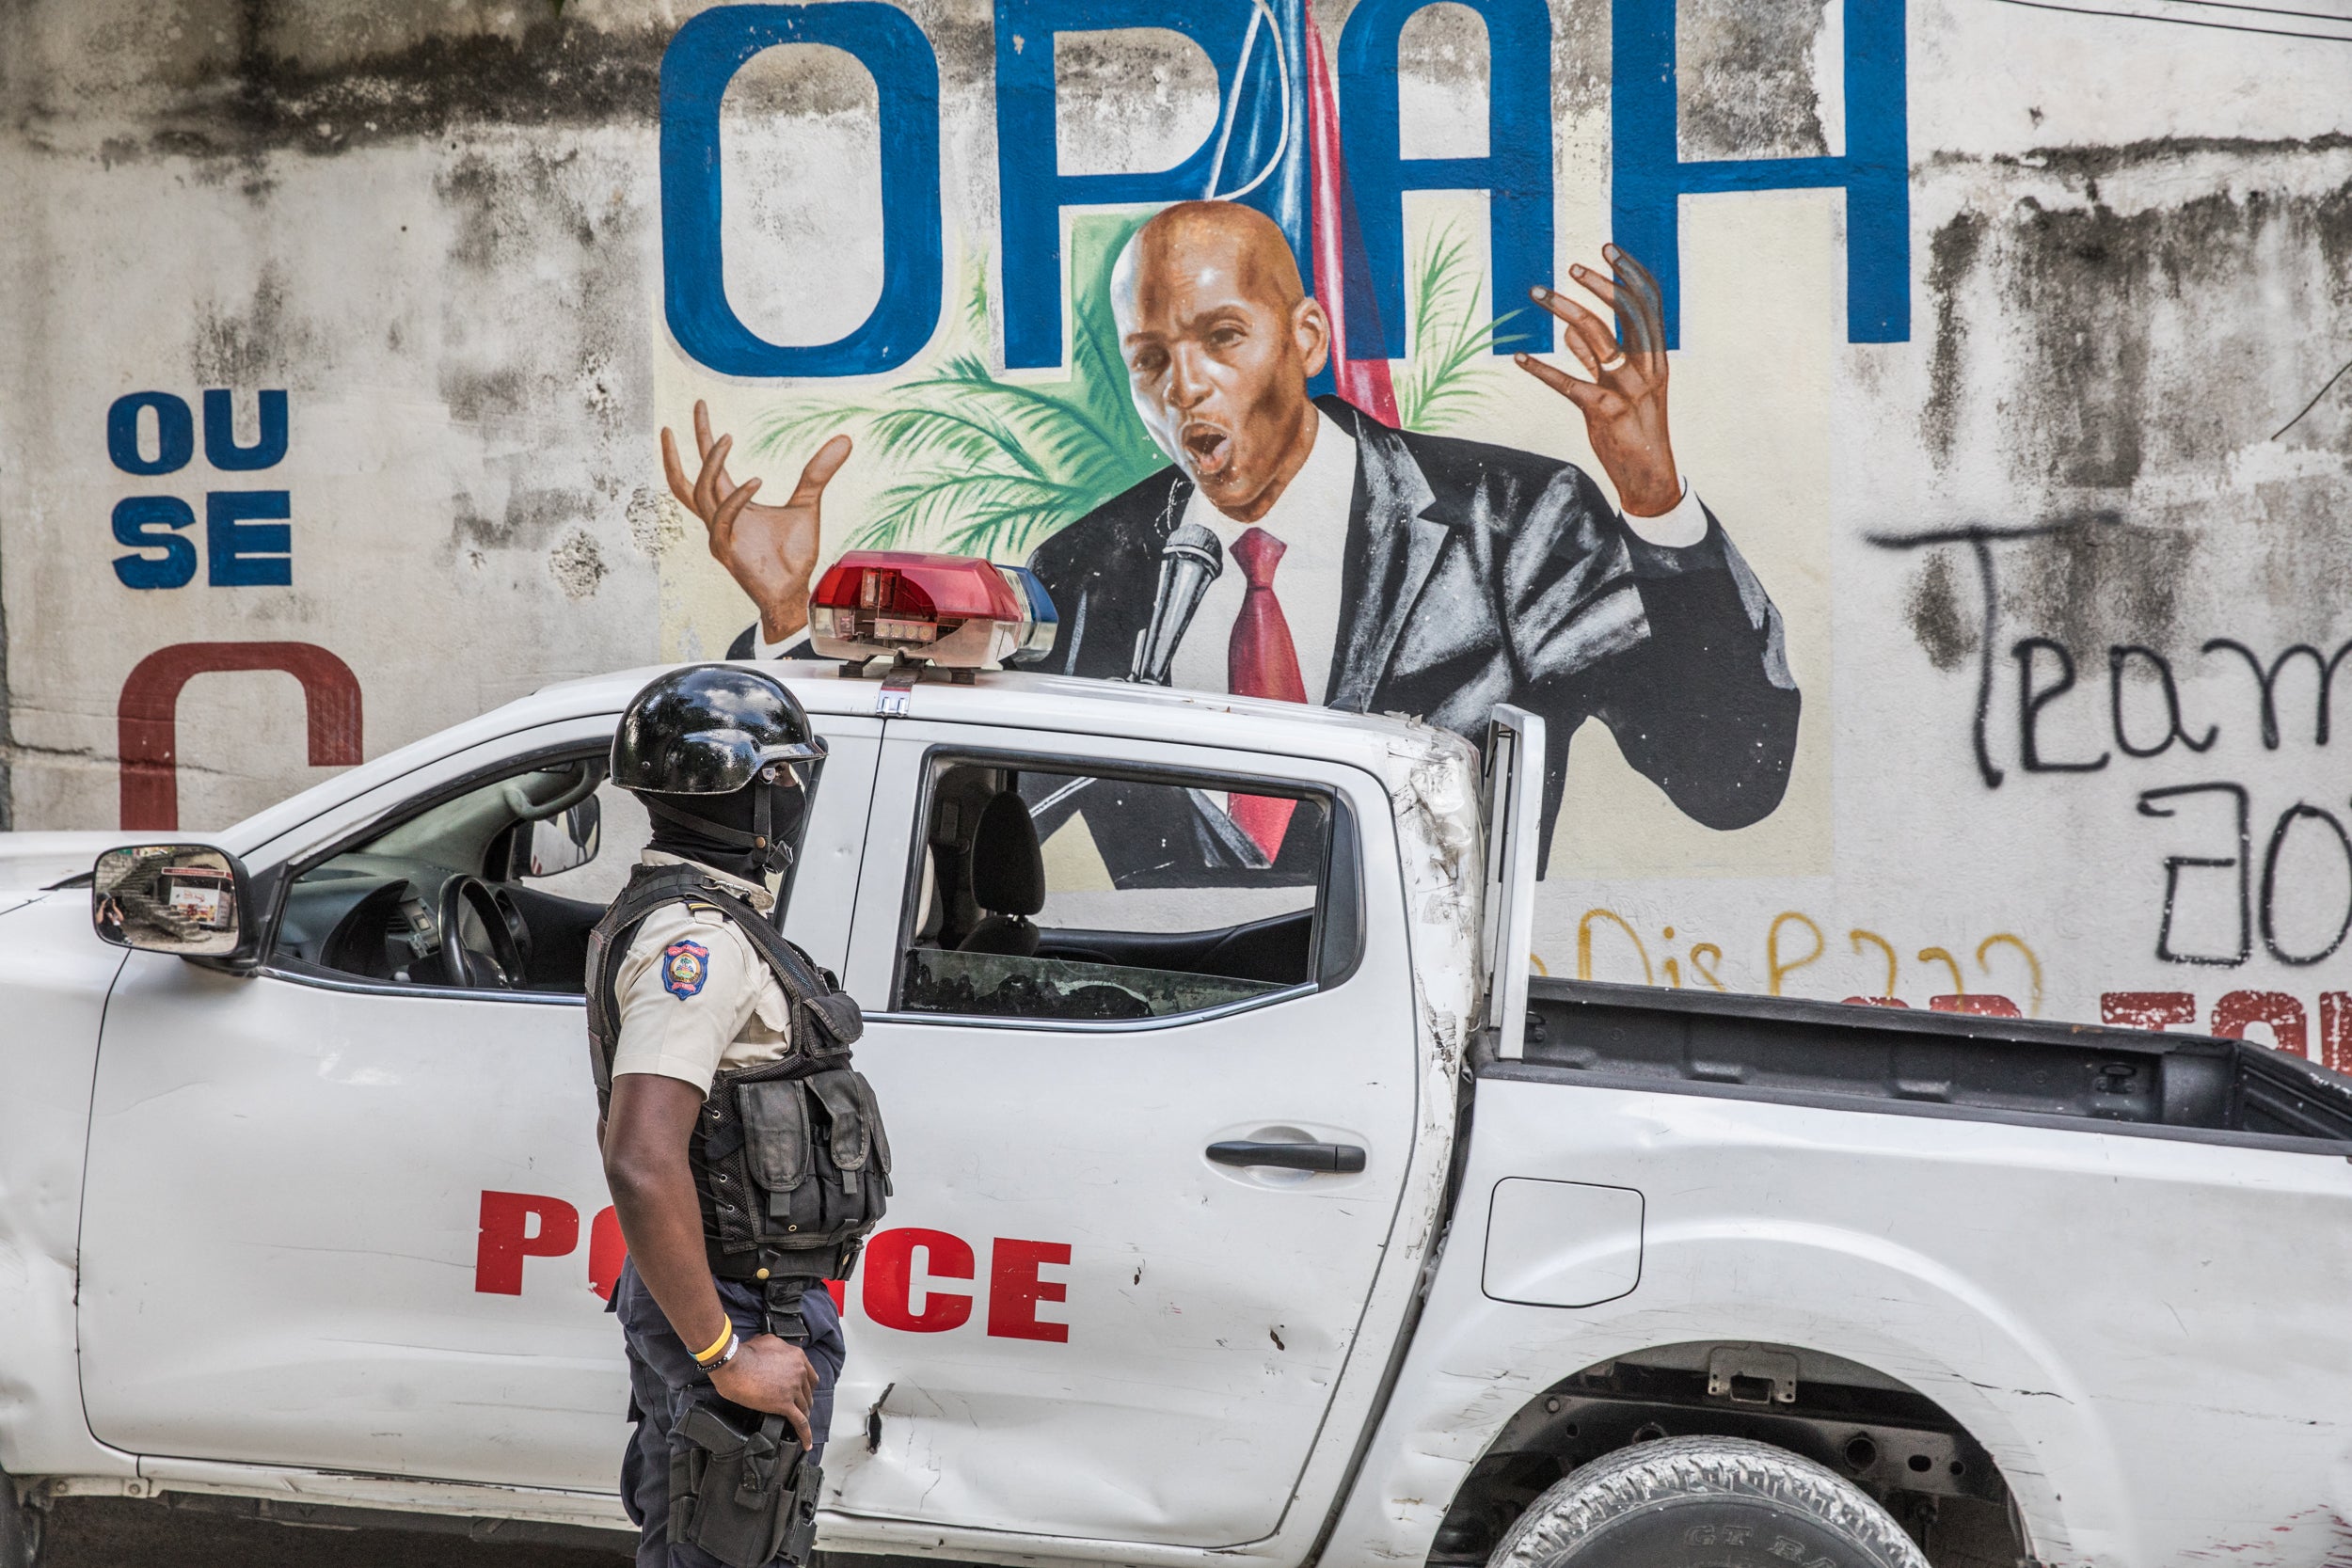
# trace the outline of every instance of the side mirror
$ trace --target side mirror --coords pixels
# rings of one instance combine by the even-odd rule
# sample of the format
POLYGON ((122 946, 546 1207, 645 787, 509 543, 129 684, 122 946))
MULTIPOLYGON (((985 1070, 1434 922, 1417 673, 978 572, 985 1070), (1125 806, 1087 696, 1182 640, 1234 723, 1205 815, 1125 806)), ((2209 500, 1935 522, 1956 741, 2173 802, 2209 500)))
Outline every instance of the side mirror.
POLYGON ((533 878, 552 877, 590 863, 597 855, 600 845, 600 800, 591 793, 557 815, 528 823, 527 862, 520 874, 533 878))
POLYGON ((93 870, 92 916, 98 935, 115 945, 189 958, 227 958, 237 954, 246 942, 249 926, 250 899, 245 868, 235 857, 217 847, 193 844, 164 844, 114 848, 101 855, 93 870))

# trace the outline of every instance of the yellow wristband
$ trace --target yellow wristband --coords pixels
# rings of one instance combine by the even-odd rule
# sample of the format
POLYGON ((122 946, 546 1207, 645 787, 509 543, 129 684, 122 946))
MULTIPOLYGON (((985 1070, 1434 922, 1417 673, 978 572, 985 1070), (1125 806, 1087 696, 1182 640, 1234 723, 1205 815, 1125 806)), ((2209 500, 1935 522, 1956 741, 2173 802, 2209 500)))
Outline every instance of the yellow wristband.
POLYGON ((695 1354, 693 1358, 698 1366, 707 1366, 723 1353, 737 1332, 730 1319, 720 1336, 705 1352, 695 1354))

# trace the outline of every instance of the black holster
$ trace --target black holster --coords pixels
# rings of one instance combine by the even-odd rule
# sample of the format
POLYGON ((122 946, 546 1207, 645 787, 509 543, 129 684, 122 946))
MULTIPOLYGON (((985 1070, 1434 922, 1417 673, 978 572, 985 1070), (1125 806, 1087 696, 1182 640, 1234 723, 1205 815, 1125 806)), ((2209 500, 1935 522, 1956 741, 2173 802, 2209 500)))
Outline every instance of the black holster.
POLYGON ((764 1568, 773 1561, 796 1566, 806 1561, 814 1545, 821 1473, 780 1416, 760 1417, 722 1405, 708 1389, 699 1387, 672 1437, 669 1541, 695 1546, 733 1568, 764 1568), (747 1417, 758 1423, 748 1431, 741 1424, 747 1417))

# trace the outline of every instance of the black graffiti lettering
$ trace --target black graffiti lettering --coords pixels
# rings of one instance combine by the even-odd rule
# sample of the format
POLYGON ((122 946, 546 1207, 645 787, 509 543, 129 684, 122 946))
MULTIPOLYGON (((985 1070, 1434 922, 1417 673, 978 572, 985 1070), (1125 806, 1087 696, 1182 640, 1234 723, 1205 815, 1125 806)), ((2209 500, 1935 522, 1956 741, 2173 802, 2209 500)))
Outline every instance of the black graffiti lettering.
POLYGON ((2280 746, 2280 731, 2276 698, 2278 678, 2290 661, 2299 657, 2309 657, 2317 674, 2314 736, 2315 745, 2326 746, 2329 738, 2332 683, 2337 668, 2352 654, 2352 641, 2348 641, 2328 657, 2311 644, 2297 643, 2285 648, 2266 668, 2252 648, 2232 638, 2215 638, 2202 644, 2201 652, 2210 655, 2222 650, 2235 653, 2244 660, 2259 687, 2261 729, 2264 747, 2275 751, 2280 746))
POLYGON ((2233 801, 2237 843, 2235 857, 2218 858, 2169 855, 2164 860, 2166 885, 2154 956, 2163 962, 2231 967, 2246 962, 2251 949, 2249 797, 2246 787, 2233 783, 2212 783, 2159 788, 2141 792, 2137 804, 2139 816, 2167 819, 2178 815, 2174 809, 2156 803, 2198 795, 2227 794, 2233 801), (2182 872, 2185 869, 2224 870, 2236 870, 2236 938, 2234 951, 2228 955, 2183 953, 2174 948, 2172 942, 2182 872))
POLYGON ((2112 754, 2103 751, 2095 761, 2067 762, 2044 760, 2040 752, 2038 730, 2042 709, 2072 690, 2076 683, 2074 662, 2064 645, 2048 638, 2029 637, 2014 642, 2011 652, 2018 665, 2019 684, 2018 720, 2020 764, 2027 772, 2093 772, 2106 768, 2112 754), (2046 650, 2059 661, 2057 683, 2037 690, 2035 683, 2035 657, 2046 650))
POLYGON ((2201 740, 2191 736, 2183 726, 2180 700, 2176 681, 2168 660, 2153 649, 2137 644, 2115 644, 2109 648, 2111 727, 2117 746, 2132 758, 2146 758, 2163 754, 2177 739, 2194 752, 2203 752, 2217 743, 2218 725, 2209 725, 2201 740), (2165 704, 2169 726, 2161 741, 2151 747, 2137 746, 2129 736, 2124 715, 2124 676, 2129 662, 2137 657, 2153 666, 2165 704))
POLYGON ((1998 788, 2006 776, 1992 761, 1986 736, 1994 685, 1994 638, 1997 624, 1998 595, 1994 562, 1987 539, 1975 536, 1968 541, 1979 575, 1982 622, 1979 638, 1979 673, 1972 733, 1976 759, 1982 778, 1989 788, 1998 788))
POLYGON ((2352 838, 2332 813, 2299 800, 2280 816, 2268 843, 2261 879, 2260 927, 2265 946, 2277 960, 2292 966, 2314 965, 2332 956, 2352 931, 2352 895, 2348 895, 2344 916, 2335 934, 2324 948, 2312 954, 2291 954, 2277 941, 2274 926, 2274 910, 2280 860, 2295 823, 2303 820, 2322 821, 2334 835, 2344 859, 2348 879, 2352 879, 2352 838))
POLYGON ((1867 542, 1880 548, 1902 551, 1960 544, 1967 546, 1978 571, 1980 603, 1979 677, 1972 733, 1975 758, 1981 779, 1989 789, 2001 786, 2006 774, 1991 758, 1987 731, 1995 680, 1995 637, 1998 622, 1999 598, 1992 543, 2037 538, 2085 529, 2121 526, 2121 514, 2102 510, 2063 515, 2042 523, 2009 526, 1975 524, 1907 534, 1881 532, 1867 535, 1867 542))

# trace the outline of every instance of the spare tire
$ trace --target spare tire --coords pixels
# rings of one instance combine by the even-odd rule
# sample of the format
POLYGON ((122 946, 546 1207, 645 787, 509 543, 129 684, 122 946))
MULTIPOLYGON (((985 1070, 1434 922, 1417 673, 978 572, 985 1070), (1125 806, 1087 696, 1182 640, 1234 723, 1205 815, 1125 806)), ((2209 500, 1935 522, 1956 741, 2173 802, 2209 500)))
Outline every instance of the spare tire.
POLYGON ((1819 1465, 1767 1444, 1733 1438, 1690 1437, 1651 1441, 1615 1451, 1576 1470, 1539 1497, 1511 1527, 1489 1560, 1489 1568, 1931 1568, 1926 1558, 1890 1515, 1867 1495, 1819 1465))

